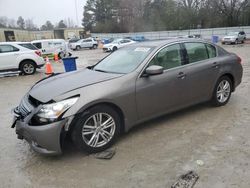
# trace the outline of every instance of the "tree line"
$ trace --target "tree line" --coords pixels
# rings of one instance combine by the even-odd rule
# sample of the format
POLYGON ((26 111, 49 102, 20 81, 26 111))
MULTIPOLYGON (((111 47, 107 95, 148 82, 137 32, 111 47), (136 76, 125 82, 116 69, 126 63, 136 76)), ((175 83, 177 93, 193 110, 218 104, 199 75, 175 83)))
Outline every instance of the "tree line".
POLYGON ((129 32, 148 31, 171 30, 193 29, 200 28, 225 27, 250 25, 250 0, 87 0, 86 4, 84 7, 82 24, 86 31, 97 32, 129 32))
POLYGON ((21 29, 34 31, 39 30, 51 30, 59 28, 67 28, 78 27, 75 25, 73 20, 69 18, 67 19, 61 20, 57 23, 56 24, 52 24, 52 22, 48 20, 40 27, 39 27, 35 24, 34 23, 32 19, 25 19, 21 16, 19 16, 17 20, 8 18, 3 16, 1 17, 0 18, 0 28, 4 28, 21 29))

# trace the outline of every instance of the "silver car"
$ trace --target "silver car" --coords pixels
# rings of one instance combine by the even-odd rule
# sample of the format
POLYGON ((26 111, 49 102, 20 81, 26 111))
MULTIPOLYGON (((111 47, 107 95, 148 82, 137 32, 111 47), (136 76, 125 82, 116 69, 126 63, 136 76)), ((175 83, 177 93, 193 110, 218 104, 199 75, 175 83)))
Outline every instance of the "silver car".
POLYGON ((246 35, 244 31, 239 31, 241 32, 230 32, 224 37, 223 37, 221 42, 223 43, 221 44, 233 44, 244 43, 244 42, 246 39, 246 35))
POLYGON ((70 43, 69 45, 70 49, 75 50, 80 50, 82 48, 96 49, 98 46, 98 45, 97 41, 93 38, 88 38, 86 39, 81 39, 77 41, 74 43, 70 43))
POLYGON ((155 41, 138 43, 122 48, 111 54, 94 66, 79 71, 52 76, 35 84, 23 98, 19 106, 14 109, 14 121, 12 127, 16 127, 16 132, 19 139, 26 139, 34 150, 43 154, 61 154, 64 140, 67 135, 71 137, 75 145, 80 149, 91 153, 102 151, 110 147, 121 133, 126 132, 138 123, 199 103, 209 101, 216 106, 223 106, 229 101, 231 94, 241 82, 242 76, 242 69, 241 60, 237 55, 228 52, 218 46, 201 40, 191 39, 171 39, 164 41, 155 41))

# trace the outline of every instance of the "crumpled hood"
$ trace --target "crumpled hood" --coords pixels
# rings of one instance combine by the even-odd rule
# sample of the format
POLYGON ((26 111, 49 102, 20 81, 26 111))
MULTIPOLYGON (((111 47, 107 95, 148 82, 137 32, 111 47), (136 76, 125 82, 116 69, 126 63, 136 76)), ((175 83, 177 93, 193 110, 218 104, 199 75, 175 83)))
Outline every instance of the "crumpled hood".
POLYGON ((39 82, 32 87, 29 93, 29 95, 43 103, 45 103, 62 94, 90 85, 98 83, 119 77, 122 75, 120 74, 112 74, 100 72, 95 71, 87 69, 82 70, 74 72, 60 74, 56 76, 53 76, 39 82))

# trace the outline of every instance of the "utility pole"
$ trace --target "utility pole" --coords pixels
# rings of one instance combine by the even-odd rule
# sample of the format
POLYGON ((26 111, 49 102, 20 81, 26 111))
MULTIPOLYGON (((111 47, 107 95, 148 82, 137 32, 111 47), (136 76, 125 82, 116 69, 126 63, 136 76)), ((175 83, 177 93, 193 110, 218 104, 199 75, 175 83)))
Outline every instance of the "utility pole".
POLYGON ((76 22, 77 26, 79 26, 78 17, 77 4, 77 0, 75 0, 75 12, 76 16, 75 14, 76 18, 76 22))

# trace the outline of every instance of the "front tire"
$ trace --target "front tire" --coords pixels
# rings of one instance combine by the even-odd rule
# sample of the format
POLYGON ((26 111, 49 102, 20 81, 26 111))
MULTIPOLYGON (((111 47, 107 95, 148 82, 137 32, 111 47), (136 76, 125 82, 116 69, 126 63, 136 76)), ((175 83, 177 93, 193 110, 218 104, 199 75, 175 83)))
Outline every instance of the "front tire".
POLYGON ((111 146, 120 133, 120 128, 121 124, 120 122, 120 118, 117 112, 112 108, 108 106, 104 105, 100 105, 91 108, 86 112, 85 112, 78 117, 77 118, 75 125, 71 134, 72 139, 75 145, 80 149, 89 153, 94 153, 103 151, 111 146))
POLYGON ((82 48, 80 46, 76 46, 76 50, 78 51, 82 48))
POLYGON ((114 46, 112 50, 113 52, 119 49, 115 46, 114 46))
POLYGON ((25 60, 27 61, 22 62, 20 66, 20 71, 25 75, 33 75, 36 71, 36 67, 35 63, 29 60, 25 60))
POLYGON ((233 85, 232 86, 232 81, 229 77, 225 76, 222 76, 217 82, 214 89, 212 100, 212 104, 215 106, 220 107, 218 106, 223 106, 227 104, 231 96, 233 85))

